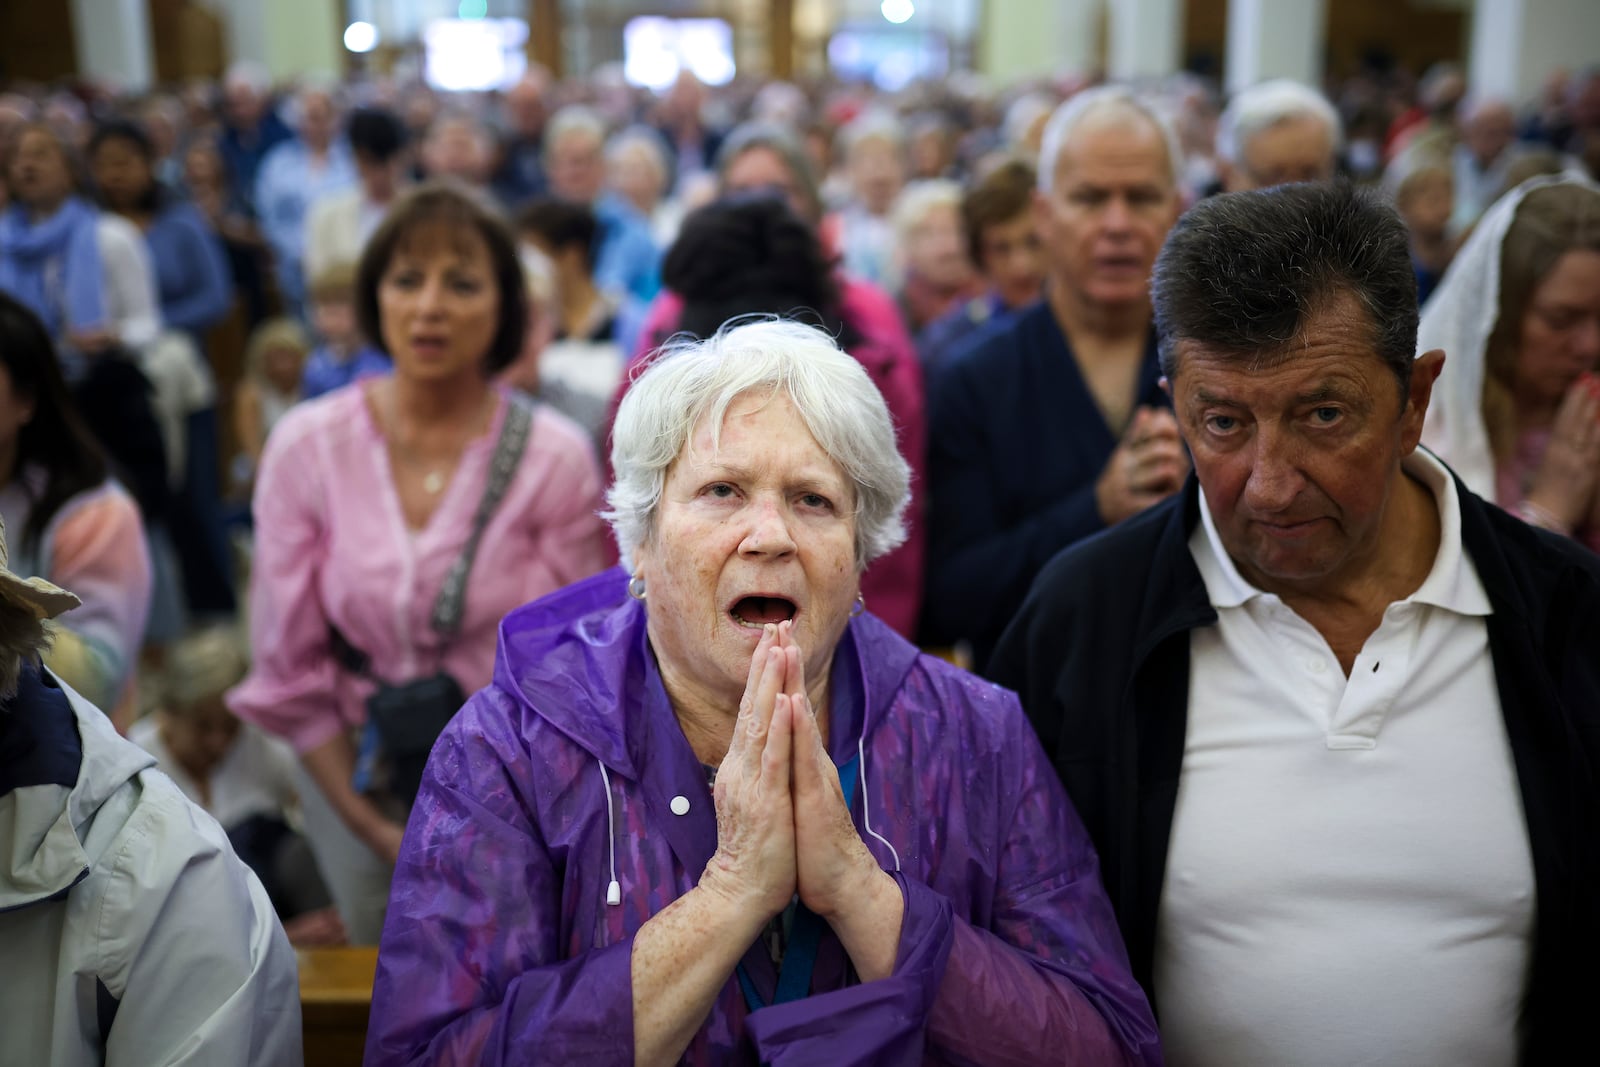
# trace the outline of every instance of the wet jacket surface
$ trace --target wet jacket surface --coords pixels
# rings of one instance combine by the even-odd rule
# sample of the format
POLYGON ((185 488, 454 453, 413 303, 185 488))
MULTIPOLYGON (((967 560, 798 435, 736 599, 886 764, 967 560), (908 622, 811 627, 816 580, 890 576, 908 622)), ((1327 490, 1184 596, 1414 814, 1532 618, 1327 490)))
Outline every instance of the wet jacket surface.
MULTIPOLYGON (((380 953, 367 1052, 367 1063, 633 1063, 631 938, 642 924, 696 884, 716 845, 715 817, 706 775, 675 720, 645 636, 645 606, 626 598, 624 573, 615 568, 515 612, 504 621, 493 684, 470 699, 433 752, 399 860, 380 953), (612 840, 622 904, 605 905, 612 840), (684 815, 672 814, 676 796, 689 801, 684 815), (601 764, 610 772, 610 814, 601 764)), ((832 931, 823 932, 810 997, 749 1013, 732 974, 684 1056, 691 1064, 1158 1063, 1156 1035, 1146 1001, 1132 978, 1088 841, 1012 694, 918 652, 869 614, 853 619, 835 654, 830 692, 830 751, 837 764, 864 749, 861 779, 873 827, 897 852, 906 907, 895 970, 887 979, 861 984, 832 931)), ((777 976, 763 945, 743 957, 754 984, 770 1000, 777 976)), ((862 835, 887 871, 897 866, 889 848, 862 835)), ((862 804, 851 811, 861 831, 862 804)))

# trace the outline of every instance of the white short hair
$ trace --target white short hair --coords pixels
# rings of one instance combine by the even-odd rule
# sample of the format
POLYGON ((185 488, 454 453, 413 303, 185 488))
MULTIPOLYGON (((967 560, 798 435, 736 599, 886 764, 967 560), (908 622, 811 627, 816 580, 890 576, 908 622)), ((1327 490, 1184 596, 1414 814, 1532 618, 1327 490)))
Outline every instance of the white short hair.
POLYGON ((1056 98, 1041 92, 1032 92, 1017 98, 1006 109, 1002 123, 1002 139, 1006 145, 1016 147, 1022 144, 1028 132, 1039 119, 1050 114, 1058 105, 1056 98))
POLYGON ((607 134, 607 124, 597 111, 580 105, 569 105, 558 110, 550 119, 544 136, 545 152, 549 152, 562 138, 574 133, 581 133, 591 137, 598 144, 603 145, 607 134))
POLYGON ((891 219, 897 245, 903 245, 932 211, 940 207, 948 207, 960 213, 964 195, 962 186, 958 182, 947 179, 925 179, 909 183, 900 194, 891 213, 891 219))
POLYGON ((1219 119, 1216 137, 1216 154, 1221 161, 1237 164, 1241 161, 1246 147, 1259 133, 1292 119, 1311 118, 1320 121, 1329 132, 1332 151, 1336 152, 1342 143, 1343 129, 1338 113, 1322 93, 1290 79, 1276 79, 1259 83, 1242 90, 1233 97, 1219 119))
POLYGON ((625 128, 612 136, 606 144, 605 156, 608 163, 614 164, 625 158, 628 153, 636 151, 643 153, 658 172, 664 184, 668 182, 671 174, 671 164, 668 147, 662 135, 654 128, 644 125, 634 125, 625 128))
POLYGON ((608 509, 601 515, 612 525, 625 566, 631 568, 635 550, 652 537, 668 470, 686 448, 696 427, 707 419, 717 441, 728 410, 737 398, 751 391, 786 394, 822 450, 838 464, 855 491, 855 558, 860 568, 902 544, 907 536, 903 516, 910 499, 910 468, 897 449, 893 423, 884 400, 861 364, 840 349, 825 332, 799 323, 770 318, 732 320, 706 341, 674 339, 665 346, 631 385, 618 410, 612 437, 613 483, 607 492, 608 509))
POLYGON ((223 85, 225 90, 236 88, 248 88, 258 95, 266 95, 271 87, 271 77, 267 68, 261 63, 248 60, 240 60, 230 64, 223 77, 223 85))
POLYGON ((1169 176, 1174 187, 1182 186, 1184 167, 1182 148, 1173 126, 1161 112, 1131 89, 1124 86, 1110 85, 1083 90, 1059 106, 1048 121, 1042 136, 1037 177, 1039 191, 1048 194, 1053 190, 1060 157, 1075 132, 1083 122, 1104 112, 1114 111, 1145 120, 1153 126, 1165 146, 1169 161, 1169 176))
POLYGON ((903 153, 906 147, 906 138, 901 123, 894 114, 882 109, 870 109, 865 111, 841 129, 839 136, 840 149, 846 157, 868 141, 879 140, 885 141, 896 154, 903 153))
POLYGON ((286 100, 281 109, 281 115, 286 125, 298 132, 302 126, 307 103, 311 98, 320 96, 326 100, 337 123, 341 109, 340 85, 332 80, 318 77, 308 77, 297 84, 291 96, 286 100))

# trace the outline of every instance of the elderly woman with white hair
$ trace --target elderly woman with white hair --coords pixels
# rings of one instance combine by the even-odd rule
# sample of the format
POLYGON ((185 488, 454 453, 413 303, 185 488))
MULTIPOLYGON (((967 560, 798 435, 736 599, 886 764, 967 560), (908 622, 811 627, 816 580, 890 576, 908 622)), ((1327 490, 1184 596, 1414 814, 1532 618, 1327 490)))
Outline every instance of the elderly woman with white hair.
MULTIPOLYGON (((623 129, 606 142, 605 154, 608 182, 613 191, 649 222, 651 235, 658 248, 668 248, 676 237, 685 212, 681 198, 667 196, 672 177, 669 149, 661 134, 649 126, 637 125, 623 129)), ((714 193, 714 182, 709 176, 701 176, 701 180, 694 183, 696 196, 706 200, 714 193)))
POLYGON ((849 184, 849 199, 841 211, 840 243, 844 269, 868 281, 884 285, 890 281, 895 251, 895 234, 891 214, 906 181, 906 143, 899 119, 886 111, 866 111, 841 130, 839 138, 849 184))
POLYGON ((456 716, 433 752, 396 870, 373 998, 369 1063, 1036 1063, 1045 1055, 1074 1063, 1156 1063, 1158 1038, 1101 888, 1095 855, 1012 695, 918 652, 860 606, 861 568, 900 540, 909 484, 884 403, 860 365, 811 327, 762 320, 666 351, 634 384, 617 415, 609 515, 627 564, 514 612, 503 622, 495 680, 456 716))
POLYGON ((984 288, 968 250, 962 215, 963 190, 959 183, 948 179, 923 179, 908 184, 899 197, 891 217, 895 236, 893 290, 908 327, 915 335, 954 308, 981 294, 984 288))

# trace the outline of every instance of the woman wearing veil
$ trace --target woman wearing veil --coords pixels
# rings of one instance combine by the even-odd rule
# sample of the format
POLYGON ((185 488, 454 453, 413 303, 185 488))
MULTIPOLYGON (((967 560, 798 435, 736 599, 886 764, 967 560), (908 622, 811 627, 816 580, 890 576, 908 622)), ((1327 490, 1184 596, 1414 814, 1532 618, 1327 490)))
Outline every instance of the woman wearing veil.
POLYGON ((1453 468, 1469 488, 1538 526, 1573 537, 1600 552, 1600 351, 1600 186, 1578 176, 1533 178, 1508 193, 1485 214, 1424 309, 1419 330, 1418 351, 1443 348, 1449 362, 1435 389, 1423 441, 1453 468))

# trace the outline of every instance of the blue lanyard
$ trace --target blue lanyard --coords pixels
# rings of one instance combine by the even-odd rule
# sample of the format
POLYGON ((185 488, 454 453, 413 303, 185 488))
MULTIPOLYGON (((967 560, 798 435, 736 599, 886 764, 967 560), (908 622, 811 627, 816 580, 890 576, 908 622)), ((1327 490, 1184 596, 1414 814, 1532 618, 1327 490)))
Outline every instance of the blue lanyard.
MULTIPOLYGON (((774 1004, 788 1003, 808 997, 820 941, 825 922, 802 903, 797 901, 791 905, 794 914, 788 945, 780 968, 774 1004)), ((736 972, 748 1009, 752 1012, 768 1006, 741 961, 736 972)), ((854 756, 838 769, 843 793, 848 808, 852 809, 860 757, 854 756)))

